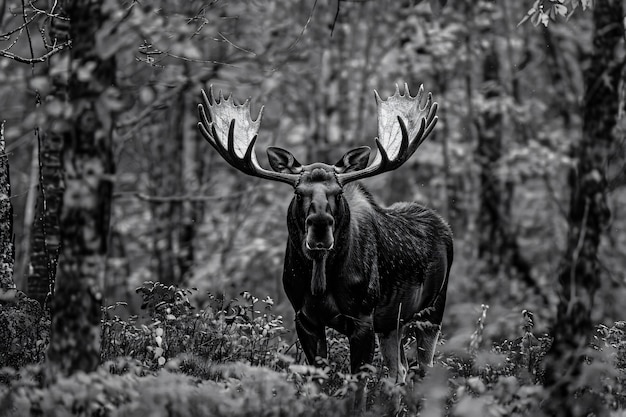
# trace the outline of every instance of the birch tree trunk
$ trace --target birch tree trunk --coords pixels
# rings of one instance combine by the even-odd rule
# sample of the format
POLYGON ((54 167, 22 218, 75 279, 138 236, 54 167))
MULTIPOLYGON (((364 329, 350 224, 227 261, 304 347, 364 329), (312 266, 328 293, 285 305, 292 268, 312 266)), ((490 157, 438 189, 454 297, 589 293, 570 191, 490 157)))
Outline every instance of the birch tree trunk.
MULTIPOLYGON (((63 137, 53 130, 48 130, 42 133, 39 145, 39 177, 38 194, 31 238, 29 272, 27 279, 27 294, 44 306, 49 295, 53 294, 57 263, 60 238, 59 219, 59 214, 63 192, 63 179, 61 155, 63 144, 63 137)), ((59 93, 63 86, 55 86, 56 96, 60 97, 59 93)))
MULTIPOLYGON (((45 307, 49 297, 54 291, 54 284, 57 266, 60 238, 59 217, 64 188, 63 177, 62 156, 64 135, 52 126, 59 122, 52 116, 50 122, 46 124, 42 132, 37 132, 38 139, 38 190, 30 244, 30 256, 27 280, 27 294, 45 307)), ((52 86, 49 99, 53 97, 59 103, 64 102, 68 94, 68 81, 65 69, 69 55, 69 50, 50 57, 48 68, 48 74, 52 86)), ((67 43, 69 34, 63 20, 59 23, 55 19, 50 19, 49 32, 52 44, 67 43)))

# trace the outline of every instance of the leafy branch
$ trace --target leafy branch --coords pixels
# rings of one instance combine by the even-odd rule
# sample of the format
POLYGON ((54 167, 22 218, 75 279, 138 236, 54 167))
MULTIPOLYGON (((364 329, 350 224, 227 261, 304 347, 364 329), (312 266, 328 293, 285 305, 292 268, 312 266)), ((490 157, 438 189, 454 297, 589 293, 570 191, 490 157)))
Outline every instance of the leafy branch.
POLYGON ((585 10, 592 7, 593 1, 591 0, 536 0, 526 14, 518 24, 518 27, 529 20, 535 27, 542 23, 546 28, 550 21, 554 21, 560 16, 567 18, 568 20, 580 5, 584 11, 585 10))

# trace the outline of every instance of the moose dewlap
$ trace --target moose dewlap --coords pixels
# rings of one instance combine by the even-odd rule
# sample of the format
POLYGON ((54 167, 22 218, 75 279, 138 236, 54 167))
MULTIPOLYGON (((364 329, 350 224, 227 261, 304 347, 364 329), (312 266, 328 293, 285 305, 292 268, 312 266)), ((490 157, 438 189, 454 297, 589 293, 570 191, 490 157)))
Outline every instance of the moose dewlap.
POLYGON ((263 108, 254 122, 251 117, 249 101, 237 106, 231 98, 202 91, 203 104, 198 105, 200 120, 198 126, 204 137, 230 165, 249 175, 290 184, 295 190, 287 214, 288 239, 283 274, 284 289, 295 311, 295 324, 299 340, 310 364, 315 364, 315 358, 328 356, 324 329, 329 326, 346 335, 350 343, 351 370, 354 374, 361 366, 372 362, 377 334, 384 362, 395 381, 405 381, 407 362, 401 341, 406 324, 414 324, 418 360, 421 365, 431 365, 444 312, 448 279, 453 257, 452 233, 446 222, 432 210, 415 203, 397 203, 389 207, 380 207, 363 186, 352 182, 396 169, 406 162, 431 132, 437 121, 437 106, 429 92, 422 107, 423 88, 412 98, 405 83, 403 94, 397 87, 394 95, 383 101, 375 92, 378 109, 377 153, 369 164, 370 148, 366 146, 350 150, 334 165, 318 162, 307 165, 300 164, 288 150, 269 146, 267 154, 272 171, 262 167, 256 158, 255 145, 263 108))

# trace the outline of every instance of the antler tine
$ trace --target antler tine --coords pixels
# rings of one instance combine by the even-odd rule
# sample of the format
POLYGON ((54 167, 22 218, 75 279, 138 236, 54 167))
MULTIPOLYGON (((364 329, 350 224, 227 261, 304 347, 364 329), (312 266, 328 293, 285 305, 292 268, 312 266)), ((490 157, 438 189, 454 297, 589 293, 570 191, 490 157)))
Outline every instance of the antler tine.
POLYGON ((397 84, 394 95, 383 101, 375 90, 375 96, 378 106, 379 137, 375 139, 378 150, 376 157, 364 170, 337 174, 342 184, 373 176, 396 169, 407 161, 430 134, 438 120, 437 114, 438 104, 432 98, 430 91, 423 106, 422 105, 424 88, 421 84, 416 96, 412 98, 407 84, 404 83, 404 92, 401 92, 397 84))
POLYGON ((246 100, 242 105, 235 104, 230 94, 225 99, 221 89, 216 100, 211 85, 208 96, 205 91, 201 90, 202 102, 198 106, 199 119, 198 128, 203 136, 211 146, 217 150, 221 157, 233 167, 248 175, 295 185, 300 175, 276 172, 265 169, 260 165, 256 157, 255 146, 263 108, 259 112, 256 120, 252 120, 250 113, 250 101, 246 100))

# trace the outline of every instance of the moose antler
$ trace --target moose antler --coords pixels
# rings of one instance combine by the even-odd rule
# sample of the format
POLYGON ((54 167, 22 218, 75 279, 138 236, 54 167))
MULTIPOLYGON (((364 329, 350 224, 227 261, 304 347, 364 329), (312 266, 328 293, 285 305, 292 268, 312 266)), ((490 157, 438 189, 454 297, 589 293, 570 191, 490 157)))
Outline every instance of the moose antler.
POLYGON ((214 97, 211 85, 208 96, 202 89, 203 104, 198 105, 200 120, 197 126, 204 137, 231 166, 249 175, 287 183, 293 186, 297 183, 299 175, 295 174, 276 172, 265 169, 258 162, 255 150, 255 145, 263 111, 262 107, 256 120, 252 120, 250 112, 250 101, 246 100, 242 105, 235 104, 231 96, 225 98, 220 90, 218 99, 214 97))
POLYGON ((379 137, 375 139, 378 150, 376 157, 367 167, 361 170, 337 174, 339 181, 344 184, 361 179, 374 176, 397 168, 406 162, 432 131, 438 119, 436 115, 438 104, 432 101, 432 94, 428 93, 425 105, 421 108, 421 103, 424 90, 423 85, 421 85, 416 97, 411 97, 407 83, 404 83, 404 93, 400 92, 397 84, 395 94, 384 101, 375 90, 375 95, 378 107, 378 129, 379 137))

